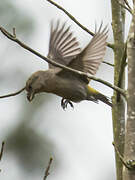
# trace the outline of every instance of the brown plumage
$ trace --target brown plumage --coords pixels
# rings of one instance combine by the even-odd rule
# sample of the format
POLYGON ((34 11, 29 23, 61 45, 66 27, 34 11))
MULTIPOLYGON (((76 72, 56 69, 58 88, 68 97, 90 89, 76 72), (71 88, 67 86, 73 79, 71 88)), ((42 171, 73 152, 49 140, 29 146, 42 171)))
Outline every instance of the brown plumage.
MULTIPOLYGON (((108 31, 106 27, 102 29, 102 23, 99 28, 99 29, 94 36, 88 45, 82 50, 80 49, 79 44, 77 40, 73 35, 74 34, 70 31, 70 27, 66 27, 66 23, 62 24, 57 20, 56 25, 52 22, 51 24, 50 33, 49 50, 48 57, 56 62, 60 63, 71 68, 95 75, 95 74, 99 67, 102 61, 105 54, 106 47, 106 43, 108 31)), ((26 83, 27 97, 30 102, 33 99, 35 94, 43 92, 53 93, 57 95, 62 97, 61 106, 65 109, 68 103, 72 106, 72 102, 79 102, 83 100, 89 100, 94 102, 98 102, 98 100, 102 101, 112 107, 112 105, 109 99, 105 96, 88 85, 90 79, 83 78, 77 74, 62 69, 49 64, 49 70, 43 71, 39 71, 35 73, 30 77, 26 83)))

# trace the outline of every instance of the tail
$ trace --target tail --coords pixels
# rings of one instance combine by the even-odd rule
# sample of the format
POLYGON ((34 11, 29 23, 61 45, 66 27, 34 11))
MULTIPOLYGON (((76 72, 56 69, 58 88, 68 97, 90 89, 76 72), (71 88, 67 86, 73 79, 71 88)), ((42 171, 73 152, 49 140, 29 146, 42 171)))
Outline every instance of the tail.
POLYGON ((88 95, 87 100, 91 100, 95 102, 99 102, 97 101, 99 100, 103 102, 111 107, 113 106, 111 100, 111 99, 97 91, 89 86, 87 86, 88 90, 88 95))
POLYGON ((111 99, 104 95, 100 93, 98 93, 98 95, 97 93, 95 97, 98 98, 96 99, 102 101, 103 102, 111 107, 113 106, 111 100, 111 99))

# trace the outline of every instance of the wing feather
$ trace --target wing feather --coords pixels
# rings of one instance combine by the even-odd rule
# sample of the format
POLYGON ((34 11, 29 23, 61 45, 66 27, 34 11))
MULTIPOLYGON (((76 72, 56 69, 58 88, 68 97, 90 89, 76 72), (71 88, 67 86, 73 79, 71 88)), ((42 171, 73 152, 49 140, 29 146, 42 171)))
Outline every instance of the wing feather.
MULTIPOLYGON (((51 24, 50 33, 49 50, 48 57, 52 59, 56 62, 60 63, 64 65, 68 65, 72 60, 73 59, 81 52, 81 49, 79 47, 79 42, 75 39, 77 38, 73 37, 73 33, 70 31, 70 27, 66 27, 66 23, 63 23, 61 26, 59 19, 56 24, 56 26, 52 21, 51 24)), ((55 67, 49 64, 49 68, 53 68, 55 67)))
POLYGON ((79 54, 77 58, 73 60, 70 64, 70 68, 71 67, 75 69, 83 71, 90 74, 95 75, 102 61, 105 54, 106 48, 106 42, 108 35, 108 30, 107 25, 102 31, 102 22, 97 32, 95 32, 95 34, 90 42, 84 50, 79 54))

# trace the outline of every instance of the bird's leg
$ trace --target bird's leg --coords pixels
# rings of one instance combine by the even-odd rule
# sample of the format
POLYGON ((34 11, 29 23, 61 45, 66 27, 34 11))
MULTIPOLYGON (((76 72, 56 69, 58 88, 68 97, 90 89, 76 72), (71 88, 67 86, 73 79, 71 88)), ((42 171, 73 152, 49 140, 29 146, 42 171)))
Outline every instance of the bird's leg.
POLYGON ((72 102, 67 99, 62 98, 61 102, 61 106, 63 109, 64 111, 66 109, 68 104, 70 104, 71 107, 74 108, 73 104, 72 103, 72 102))
POLYGON ((64 99, 63 97, 61 101, 61 106, 63 109, 64 110, 65 110, 65 106, 64 99))

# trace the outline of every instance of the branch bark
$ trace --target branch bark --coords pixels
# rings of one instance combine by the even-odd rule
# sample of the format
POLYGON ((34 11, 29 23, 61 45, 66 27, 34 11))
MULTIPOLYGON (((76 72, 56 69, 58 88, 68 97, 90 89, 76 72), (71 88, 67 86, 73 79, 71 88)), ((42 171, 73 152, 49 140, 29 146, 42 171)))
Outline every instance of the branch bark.
MULTIPOLYGON (((135 1, 133 1, 134 4, 132 21, 130 27, 127 44, 127 48, 128 64, 128 89, 127 114, 127 122, 126 127, 125 142, 124 155, 125 161, 129 161, 133 162, 135 159, 135 1)), ((135 169, 133 170, 132 171, 126 168, 124 168, 123 171, 123 180, 134 180, 135 178, 135 169)))
MULTIPOLYGON (((126 49, 124 42, 124 35, 125 15, 125 9, 120 6, 117 0, 111 0, 112 10, 112 25, 114 40, 114 84, 120 88, 125 88, 125 68, 124 64, 126 59, 126 54, 124 51, 125 47, 126 49)), ((114 142, 120 153, 123 157, 124 146, 124 142, 125 124, 125 103, 124 101, 119 94, 120 93, 114 92, 112 99, 112 100, 115 105, 112 109, 113 130, 114 142)), ((115 149, 116 167, 116 172, 117 180, 122 180, 122 178, 123 164, 118 155, 115 149)))
POLYGON ((133 15, 132 10, 129 5, 127 1, 125 0, 124 0, 125 4, 122 2, 119 1, 121 0, 117 0, 120 6, 126 10, 132 15, 132 13, 133 15))

